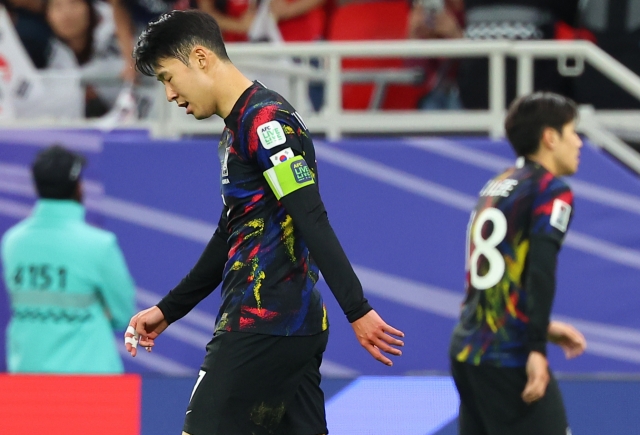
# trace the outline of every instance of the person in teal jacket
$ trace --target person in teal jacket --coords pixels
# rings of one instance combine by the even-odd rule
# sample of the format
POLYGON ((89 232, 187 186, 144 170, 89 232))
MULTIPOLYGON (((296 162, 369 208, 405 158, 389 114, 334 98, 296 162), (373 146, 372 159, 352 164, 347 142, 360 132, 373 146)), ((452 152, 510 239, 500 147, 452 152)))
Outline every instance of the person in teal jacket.
POLYGON ((124 330, 135 310, 135 287, 114 233, 93 227, 85 222, 85 209, 82 204, 81 172, 85 162, 84 158, 59 146, 55 145, 40 152, 31 167, 39 198, 30 216, 8 230, 1 239, 1 253, 5 283, 11 306, 11 317, 7 330, 7 368, 10 373, 35 373, 116 374, 125 371, 114 340, 113 330, 124 330))

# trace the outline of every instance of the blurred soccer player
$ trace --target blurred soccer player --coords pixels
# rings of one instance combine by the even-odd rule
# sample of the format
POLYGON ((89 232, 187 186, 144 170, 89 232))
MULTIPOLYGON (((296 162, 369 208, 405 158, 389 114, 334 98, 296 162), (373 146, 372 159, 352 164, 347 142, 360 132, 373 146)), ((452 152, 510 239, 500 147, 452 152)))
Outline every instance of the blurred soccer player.
POLYGON ((364 297, 362 287, 329 223, 319 192, 314 147, 308 130, 296 110, 278 94, 243 76, 229 60, 216 21, 201 11, 172 12, 150 24, 138 41, 134 54, 138 70, 147 75, 155 75, 164 85, 167 97, 199 120, 218 114, 227 124, 217 148, 221 164, 221 188, 224 206, 217 229, 194 268, 157 305, 135 315, 125 336, 126 348, 135 356, 137 343, 150 349, 158 335, 173 322, 181 318, 222 282, 222 302, 213 334, 187 409, 183 431, 193 435, 268 434, 315 435, 327 433, 323 396, 319 369, 328 338, 327 314, 316 285, 320 270, 350 323, 361 345, 383 364, 393 364, 382 352, 399 355, 402 333, 386 324, 370 306, 364 297))
POLYGON ((550 320, 556 284, 555 273, 558 253, 572 218, 573 196, 569 187, 560 177, 574 174, 578 169, 581 140, 575 131, 576 107, 573 101, 554 93, 535 93, 515 101, 510 107, 505 123, 506 134, 518 158, 517 165, 491 179, 481 191, 468 227, 466 293, 459 322, 453 334, 450 350, 453 377, 460 396, 459 433, 463 435, 564 435, 570 433, 560 391, 547 363, 546 346, 548 340, 562 347, 568 359, 583 354, 586 344, 583 335, 570 325, 550 320))
POLYGON ((134 312, 135 288, 114 234, 91 226, 84 221, 85 210, 82 204, 82 189, 81 176, 84 158, 59 146, 52 146, 40 152, 33 163, 32 172, 39 198, 32 215, 8 230, 2 238, 1 249, 5 283, 8 290, 12 313, 7 332, 7 366, 10 373, 123 373, 123 365, 114 341, 113 330, 124 330, 130 317, 134 312))

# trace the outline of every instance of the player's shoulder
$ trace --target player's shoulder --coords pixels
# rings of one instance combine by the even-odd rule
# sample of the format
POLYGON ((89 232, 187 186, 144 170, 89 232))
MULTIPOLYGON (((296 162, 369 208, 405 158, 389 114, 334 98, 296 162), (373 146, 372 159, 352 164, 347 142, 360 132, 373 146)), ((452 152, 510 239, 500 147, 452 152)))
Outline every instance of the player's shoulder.
POLYGON ((296 119, 295 110, 289 102, 281 95, 275 91, 267 88, 259 83, 257 83, 249 96, 242 119, 246 126, 260 124, 268 122, 276 121, 282 124, 287 124, 296 119))
POLYGON ((553 175, 552 173, 543 168, 536 171, 536 176, 534 181, 537 193, 542 194, 556 195, 562 193, 571 193, 571 187, 564 178, 553 175))

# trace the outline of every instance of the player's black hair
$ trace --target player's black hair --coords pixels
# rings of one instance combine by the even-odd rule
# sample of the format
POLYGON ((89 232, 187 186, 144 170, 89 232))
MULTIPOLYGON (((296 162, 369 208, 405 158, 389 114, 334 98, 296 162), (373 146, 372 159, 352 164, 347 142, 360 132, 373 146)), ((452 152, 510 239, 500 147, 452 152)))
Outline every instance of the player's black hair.
POLYGON ((158 19, 149 23, 144 31, 139 37, 133 53, 137 70, 148 76, 154 76, 156 67, 162 59, 175 58, 188 65, 191 51, 195 45, 201 45, 209 49, 220 59, 224 61, 229 61, 219 26, 214 18, 203 12, 195 10, 173 11, 163 15, 158 19))
POLYGON ((564 126, 577 118, 578 113, 576 103, 572 100, 561 95, 549 92, 538 92, 516 99, 509 108, 505 123, 506 135, 518 157, 534 154, 538 151, 544 128, 553 128, 561 134, 564 126))

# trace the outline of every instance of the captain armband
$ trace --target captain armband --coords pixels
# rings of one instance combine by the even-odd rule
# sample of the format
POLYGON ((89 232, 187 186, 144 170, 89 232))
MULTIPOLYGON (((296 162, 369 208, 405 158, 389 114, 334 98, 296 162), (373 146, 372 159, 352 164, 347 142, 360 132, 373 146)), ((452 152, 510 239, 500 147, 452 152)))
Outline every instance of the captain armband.
POLYGON ((287 195, 301 188, 315 183, 313 176, 306 162, 302 156, 299 155, 281 162, 263 173, 268 183, 278 200, 287 195))

